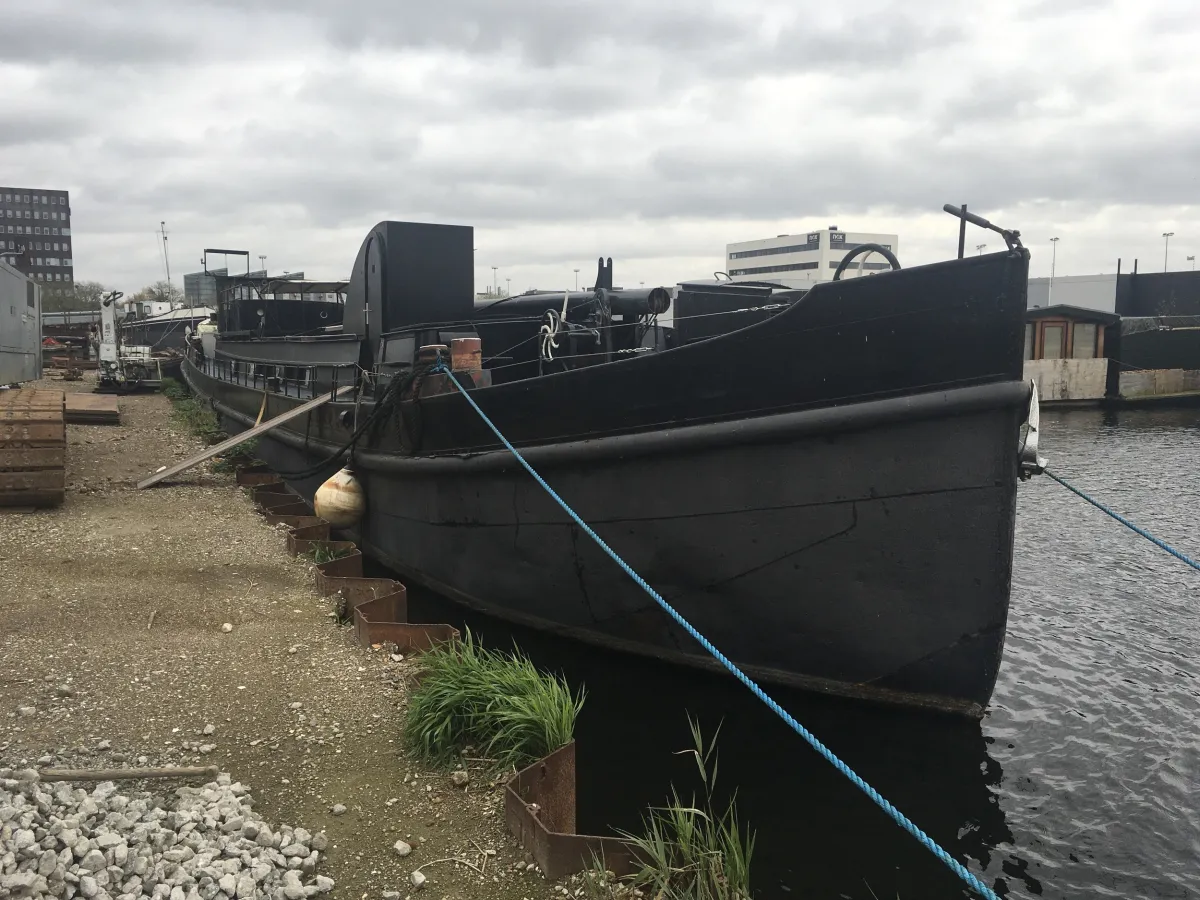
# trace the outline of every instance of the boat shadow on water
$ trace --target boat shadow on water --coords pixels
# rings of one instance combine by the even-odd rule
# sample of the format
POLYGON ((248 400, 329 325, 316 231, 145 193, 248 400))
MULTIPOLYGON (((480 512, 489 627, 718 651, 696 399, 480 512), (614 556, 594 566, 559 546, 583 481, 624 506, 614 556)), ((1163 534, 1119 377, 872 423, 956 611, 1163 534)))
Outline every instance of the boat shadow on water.
MULTIPOLYGON (((618 829, 637 832, 646 810, 667 800, 673 785, 685 801, 700 789, 690 749, 689 715, 698 720, 707 735, 719 730, 718 805, 735 796, 739 816, 756 834, 752 871, 755 897, 933 898, 965 896, 962 883, 733 679, 564 640, 474 612, 426 590, 409 587, 410 614, 415 621, 447 621, 475 632, 487 645, 504 650, 516 644, 542 669, 561 672, 574 688, 587 688, 587 700, 577 725, 578 826, 581 832, 606 834, 618 829)), ((978 722, 842 700, 777 688, 771 694, 871 784, 956 857, 982 866, 999 894, 1040 894, 1042 889, 1013 850, 1013 837, 995 792, 1003 776, 978 722)))

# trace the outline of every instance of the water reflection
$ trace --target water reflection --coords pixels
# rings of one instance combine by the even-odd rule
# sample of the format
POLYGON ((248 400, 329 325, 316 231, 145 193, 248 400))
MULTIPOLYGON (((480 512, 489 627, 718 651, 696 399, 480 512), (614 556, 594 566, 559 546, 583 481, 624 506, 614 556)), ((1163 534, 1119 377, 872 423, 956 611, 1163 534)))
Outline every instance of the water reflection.
MULTIPOLYGON (((729 679, 581 647, 469 613, 418 590, 410 598, 411 614, 431 620, 440 616, 469 626, 493 646, 508 646, 514 640, 542 666, 563 672, 573 685, 585 685, 589 695, 577 731, 579 829, 587 831, 637 830, 646 807, 666 800, 672 783, 685 798, 700 788, 693 761, 677 752, 690 748, 689 713, 709 735, 720 725, 718 804, 736 791, 740 817, 757 832, 754 868, 756 897, 804 896, 860 898, 961 896, 960 882, 740 685, 729 679)), ((1004 777, 1000 764, 990 754, 979 723, 849 703, 783 690, 773 692, 777 699, 873 785, 955 855, 978 860, 984 868, 1004 867, 998 889, 1005 894, 1005 882, 1018 882, 1027 893, 1040 893, 1040 886, 1007 851, 1014 839, 994 790, 1004 777)))

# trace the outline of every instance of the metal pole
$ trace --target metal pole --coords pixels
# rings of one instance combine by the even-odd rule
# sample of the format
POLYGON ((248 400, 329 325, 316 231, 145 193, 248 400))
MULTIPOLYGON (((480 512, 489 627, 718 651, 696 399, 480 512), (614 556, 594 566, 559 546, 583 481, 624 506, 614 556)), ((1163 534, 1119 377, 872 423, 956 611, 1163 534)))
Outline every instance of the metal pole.
POLYGON ((493 274, 493 296, 495 296, 498 292, 497 269, 499 268, 496 266, 492 266, 493 274))
POLYGON ((575 275, 575 288, 577 291, 579 286, 578 283, 578 277, 580 269, 575 267, 574 271, 575 275))
POLYGON ((170 290, 171 284, 171 279, 169 267, 169 259, 167 243, 167 234, 165 230, 165 221, 160 221, 160 227, 162 236, 163 244, 164 261, 168 287, 170 290))
POLYGON ((988 246, 984 243, 976 245, 977 255, 981 255, 983 250, 988 246))
MULTIPOLYGON (((966 221, 965 216, 960 219, 960 226, 958 244, 958 259, 964 258, 966 225, 966 221)), ((967 212, 967 204, 963 203, 960 208, 964 214, 967 212)))
POLYGON ((1168 269, 1168 260, 1169 238, 1174 235, 1174 232, 1167 232, 1162 235, 1164 238, 1164 274, 1168 269))
POLYGON ((1196 271, 1195 259, 1196 259, 1195 255, 1190 255, 1185 258, 1192 263, 1192 271, 1196 271))
POLYGON ((1052 292, 1056 269, 1056 250, 1059 237, 1052 237, 1050 240, 1052 244, 1052 268, 1048 290, 1047 306, 1052 305, 1052 292))

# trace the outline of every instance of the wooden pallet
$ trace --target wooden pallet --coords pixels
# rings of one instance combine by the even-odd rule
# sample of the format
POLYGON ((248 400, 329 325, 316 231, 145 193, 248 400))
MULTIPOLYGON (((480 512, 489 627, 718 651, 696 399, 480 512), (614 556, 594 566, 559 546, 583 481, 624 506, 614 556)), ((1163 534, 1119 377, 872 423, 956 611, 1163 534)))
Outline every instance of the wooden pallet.
POLYGON ((62 391, 23 389, 0 391, 0 506, 55 506, 62 503, 65 490, 65 436, 64 395, 62 391))

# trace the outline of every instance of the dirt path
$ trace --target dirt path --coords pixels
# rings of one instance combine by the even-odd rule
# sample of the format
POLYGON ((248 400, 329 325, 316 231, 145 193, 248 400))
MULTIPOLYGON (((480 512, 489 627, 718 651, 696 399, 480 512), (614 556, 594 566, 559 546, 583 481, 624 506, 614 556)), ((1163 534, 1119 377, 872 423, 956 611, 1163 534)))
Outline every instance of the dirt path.
MULTIPOLYGON (((324 870, 338 882, 333 897, 381 897, 386 890, 412 895, 407 875, 425 862, 462 854, 478 865, 490 850, 484 876, 447 862, 429 867, 422 897, 515 899, 563 896, 535 872, 527 872, 523 855, 504 831, 501 791, 476 772, 465 791, 414 763, 400 747, 405 677, 413 663, 359 650, 347 630, 332 623, 327 602, 316 597, 307 565, 285 553, 283 535, 266 525, 230 477, 201 466, 174 485, 136 492, 135 480, 198 449, 199 443, 171 421, 169 403, 160 394, 121 398, 122 426, 68 426, 67 498, 60 510, 0 512, 0 767, 56 763, 214 763, 252 788, 263 817, 329 833, 332 848, 324 870), (414 845, 412 857, 400 859, 391 846, 400 838, 414 845)), ((43 387, 89 390, 91 385, 46 381, 43 387)))

